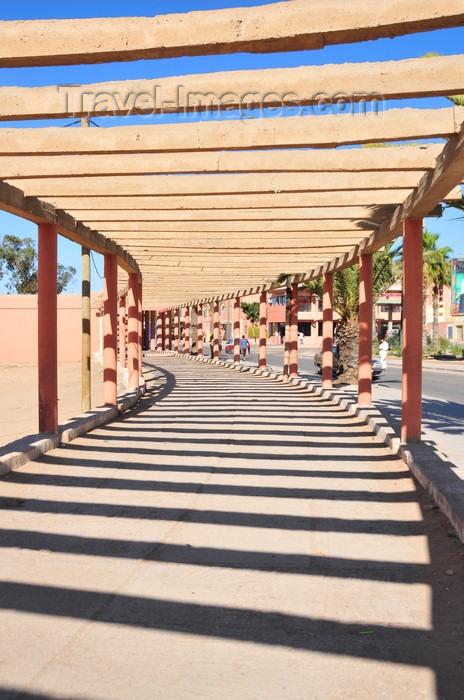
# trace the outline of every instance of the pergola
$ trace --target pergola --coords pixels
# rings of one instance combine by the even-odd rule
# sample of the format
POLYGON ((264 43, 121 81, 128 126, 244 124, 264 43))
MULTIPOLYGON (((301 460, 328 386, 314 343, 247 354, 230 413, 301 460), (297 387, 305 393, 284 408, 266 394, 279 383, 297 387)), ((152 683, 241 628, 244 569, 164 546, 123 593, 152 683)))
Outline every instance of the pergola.
MULTIPOLYGON (((331 385, 332 274, 357 262, 361 267, 359 403, 370 404, 371 255, 404 234, 405 340, 403 394, 404 439, 420 437, 420 345, 422 218, 434 212, 441 201, 460 199, 464 170, 464 108, 414 109, 409 107, 382 109, 387 101, 464 94, 463 55, 355 64, 320 65, 260 70, 245 70, 93 84, 0 89, 0 120, 17 121, 19 126, 0 130, 0 208, 39 223, 39 374, 42 430, 56 430, 55 389, 49 389, 53 368, 53 291, 57 233, 105 255, 105 403, 116 402, 117 289, 128 288, 128 359, 131 386, 137 386, 140 372, 140 309, 161 312, 192 307, 267 292, 284 273, 293 292, 302 281, 324 277, 324 386, 331 385), (160 119, 158 124, 144 123, 96 128, 21 127, 20 121, 172 113, 201 113, 198 119, 160 119), (408 143, 381 148, 364 148, 363 144, 408 143), (272 116, 271 110, 287 110, 286 116, 272 116)), ((261 6, 150 17, 41 21, 2 22, 1 68, 92 64, 187 56, 298 51, 464 25, 464 0, 435 3, 418 0, 330 0, 294 0, 261 6)))

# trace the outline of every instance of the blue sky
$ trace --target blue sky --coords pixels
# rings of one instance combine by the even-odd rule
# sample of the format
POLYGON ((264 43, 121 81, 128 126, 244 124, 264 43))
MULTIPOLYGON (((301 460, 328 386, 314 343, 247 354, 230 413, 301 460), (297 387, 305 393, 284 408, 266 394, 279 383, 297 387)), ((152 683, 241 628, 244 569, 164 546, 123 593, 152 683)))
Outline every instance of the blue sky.
MULTIPOLYGON (((445 55, 460 54, 463 48, 464 29, 450 29, 342 46, 330 46, 318 51, 302 51, 276 54, 191 57, 185 58, 153 60, 91 66, 64 66, 20 69, 16 68, 0 69, 0 84, 30 86, 94 82, 140 78, 154 79, 168 76, 236 69, 253 69, 332 63, 378 61, 418 57, 429 50, 445 55)), ((29 19, 52 19, 85 17, 148 16, 196 10, 252 6, 268 4, 267 0, 174 0, 166 1, 144 0, 119 1, 99 0, 53 0, 45 2, 40 0, 18 0, 14 2, 2 0, 0 4, 0 20, 29 19)), ((455 257, 464 257, 464 221, 458 218, 458 213, 448 210, 442 219, 425 220, 429 230, 440 233, 440 244, 450 246, 455 257)), ((36 225, 0 211, 0 237, 7 232, 22 237, 36 237, 36 225)), ((59 260, 66 265, 73 265, 78 271, 74 282, 68 291, 77 293, 80 289, 80 247, 60 237, 59 244, 59 260)), ((444 98, 407 101, 408 105, 421 108, 446 107, 452 104, 444 98)), ((94 253, 95 262, 100 274, 93 271, 92 287, 95 291, 101 289, 102 257, 94 253)), ((17 122, 13 124, 4 122, 1 126, 36 126, 37 122, 17 122)), ((95 121, 102 126, 108 126, 117 120, 100 118, 95 121)), ((385 107, 406 106, 405 102, 392 102, 385 107)), ((0 292, 6 291, 0 281, 0 292)), ((55 123, 68 125, 68 121, 55 123)), ((148 119, 160 120, 155 116, 148 119)), ((138 117, 146 121, 148 117, 138 117)))

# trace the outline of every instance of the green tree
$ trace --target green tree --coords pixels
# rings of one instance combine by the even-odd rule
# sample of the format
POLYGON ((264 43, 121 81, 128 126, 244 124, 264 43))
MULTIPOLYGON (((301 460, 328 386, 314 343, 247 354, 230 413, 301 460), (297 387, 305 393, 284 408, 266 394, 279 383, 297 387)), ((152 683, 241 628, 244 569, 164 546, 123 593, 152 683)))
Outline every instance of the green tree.
MULTIPOLYGON (((21 239, 11 234, 6 234, 0 245, 0 280, 6 274, 6 286, 9 292, 20 294, 37 294, 38 288, 37 255, 34 239, 30 238, 21 239)), ((58 264, 57 269, 57 293, 63 292, 76 274, 75 267, 58 264)))
MULTIPOLYGON (((334 282, 333 307, 340 317, 340 322, 337 330, 337 334, 339 351, 340 379, 349 383, 357 382, 359 337, 358 323, 359 307, 359 265, 354 265, 334 273, 334 282)), ((381 294, 389 288, 393 282, 401 276, 401 269, 396 260, 400 248, 393 249, 393 243, 388 243, 384 249, 373 254, 373 302, 377 301, 381 294)), ((319 297, 322 293, 322 280, 318 279, 303 285, 319 297)))
MULTIPOLYGON (((423 233, 423 274, 422 297, 422 317, 423 321, 422 330, 422 342, 424 349, 427 344, 427 329, 426 308, 428 292, 431 287, 432 294, 433 323, 432 330, 432 344, 437 349, 439 342, 439 328, 438 317, 439 303, 443 296, 443 289, 444 285, 450 285, 451 279, 451 266, 449 256, 452 250, 449 246, 437 247, 437 243, 439 238, 439 234, 432 233, 425 227, 423 233)), ((400 267, 402 276, 402 251, 401 253, 400 267)))
POLYGON ((5 269, 7 273, 6 287, 11 292, 15 292, 19 294, 35 294, 37 291, 38 277, 37 276, 36 251, 33 239, 29 238, 21 239, 13 235, 6 234, 0 246, 0 274, 3 279, 5 269))
POLYGON ((259 302, 253 302, 249 303, 245 302, 241 302, 241 307, 247 319, 251 321, 253 325, 258 324, 260 317, 260 307, 259 302))
POLYGON ((244 302, 241 303, 241 308, 247 319, 251 321, 253 330, 252 336, 256 341, 257 333, 257 327, 259 323, 260 317, 260 306, 259 302, 252 302, 250 303, 244 302))
MULTIPOLYGON (((440 334, 439 331, 439 303, 443 296, 443 286, 451 284, 451 266, 449 256, 452 250, 449 246, 437 247, 439 234, 431 233, 425 228, 423 234, 424 268, 424 279, 428 287, 430 287, 432 292, 433 325, 432 328, 432 343, 434 348, 438 348, 440 334)), ((424 323, 426 321, 424 312, 424 323)))
POLYGON ((71 266, 66 267, 60 263, 58 263, 57 268, 57 294, 64 292, 76 273, 76 269, 71 266))

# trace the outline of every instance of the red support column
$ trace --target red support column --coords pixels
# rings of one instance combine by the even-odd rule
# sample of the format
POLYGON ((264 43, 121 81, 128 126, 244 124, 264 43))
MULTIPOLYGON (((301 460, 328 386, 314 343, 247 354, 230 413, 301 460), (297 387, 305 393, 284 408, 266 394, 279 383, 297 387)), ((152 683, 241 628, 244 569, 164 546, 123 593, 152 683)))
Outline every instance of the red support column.
POLYGON ((213 322, 213 359, 220 359, 220 351, 219 328, 219 303, 214 301, 213 322))
POLYGON ((127 331, 126 310, 126 296, 121 296, 119 299, 119 314, 118 318, 119 340, 119 366, 124 370, 127 366, 127 361, 126 357, 127 347, 127 336, 126 329, 127 331))
POLYGON ((161 338, 161 351, 165 351, 166 347, 165 346, 166 341, 165 338, 165 312, 160 312, 159 316, 160 320, 161 332, 160 336, 161 338))
POLYGON ((199 303, 197 307, 198 325, 198 355, 199 357, 203 356, 203 343, 204 339, 203 328, 203 305, 199 303))
POLYGON ((187 306, 184 311, 184 325, 183 348, 183 353, 188 355, 190 352, 190 308, 187 306))
POLYGON ((83 413, 91 410, 91 315, 91 296, 90 251, 91 250, 82 245, 81 252, 82 286, 82 314, 81 318, 82 338, 82 344, 81 389, 81 409, 83 413))
POLYGON ((233 335, 234 339, 233 358, 234 363, 240 363, 240 324, 241 314, 240 297, 234 298, 233 315, 233 335))
POLYGON ((142 357, 143 359, 142 344, 143 343, 142 334, 142 284, 139 280, 138 295, 138 337, 139 363, 139 378, 142 373, 142 357))
POLYGON ((161 351, 163 348, 163 322, 162 313, 158 312, 157 314, 156 329, 157 338, 156 341, 156 345, 157 351, 161 351))
POLYGON ((142 349, 149 349, 149 311, 142 311, 142 328, 143 342, 142 349))
POLYGON ((322 353, 322 387, 327 388, 332 388, 333 362, 333 354, 332 350, 333 342, 333 273, 323 273, 323 330, 322 353))
POLYGON ((39 412, 39 432, 56 434, 58 430, 58 389, 57 366, 57 228, 55 224, 47 223, 41 223, 38 227, 38 390, 39 412))
POLYGON ((171 311, 166 311, 164 317, 164 328, 165 346, 165 350, 171 350, 171 327, 172 315, 171 311))
POLYGON ((128 304, 128 385, 130 389, 138 388, 140 371, 139 361, 138 340, 138 292, 139 288, 138 275, 135 273, 129 273, 128 304))
POLYGON ((259 301, 260 307, 260 315, 259 338, 259 369, 266 369, 267 363, 267 292, 261 292, 259 301))
POLYGON ((368 407, 372 405, 372 318, 373 296, 373 261, 372 254, 362 254, 359 259, 359 350, 358 373, 358 406, 368 407))
POLYGON ((104 259, 104 306, 103 329, 103 400, 106 405, 117 405, 117 256, 113 254, 105 254, 104 259))
POLYGON ((179 354, 180 340, 180 308, 176 308, 174 312, 174 351, 179 354))
POLYGON ((150 348, 151 350, 155 350, 156 346, 156 312, 152 310, 150 313, 150 348))
POLYGON ((290 277, 287 275, 286 286, 286 291, 285 328, 283 368, 283 383, 288 383, 289 379, 290 344, 290 316, 291 294, 291 288, 290 277))
POLYGON ((422 219, 408 219, 403 222, 403 342, 402 365, 402 415, 401 438, 403 442, 410 440, 420 440, 421 434, 422 371, 422 296, 423 274, 423 228, 422 219))
POLYGON ((186 324, 185 313, 185 308, 181 306, 180 313, 180 322, 181 326, 180 337, 180 352, 185 355, 184 347, 185 349, 185 328, 186 324))
POLYGON ((298 284, 294 282, 291 286, 290 311, 289 326, 289 374, 290 378, 294 377, 298 377, 298 284))

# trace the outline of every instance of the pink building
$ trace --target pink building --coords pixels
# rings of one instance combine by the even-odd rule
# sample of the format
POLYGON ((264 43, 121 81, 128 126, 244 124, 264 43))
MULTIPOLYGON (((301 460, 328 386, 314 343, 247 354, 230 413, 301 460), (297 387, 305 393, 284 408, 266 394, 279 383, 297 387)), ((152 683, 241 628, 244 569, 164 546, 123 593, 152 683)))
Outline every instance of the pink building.
MULTIPOLYGON (((304 334, 304 345, 320 348, 322 341, 322 299, 311 294, 306 290, 300 288, 298 296, 298 332, 304 334)), ((267 311, 268 329, 269 337, 278 338, 281 343, 285 335, 286 307, 286 288, 271 291, 268 295, 267 311)), ((339 319, 338 313, 334 312, 334 322, 339 319)))

